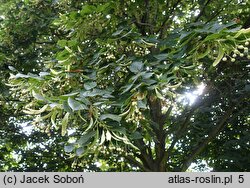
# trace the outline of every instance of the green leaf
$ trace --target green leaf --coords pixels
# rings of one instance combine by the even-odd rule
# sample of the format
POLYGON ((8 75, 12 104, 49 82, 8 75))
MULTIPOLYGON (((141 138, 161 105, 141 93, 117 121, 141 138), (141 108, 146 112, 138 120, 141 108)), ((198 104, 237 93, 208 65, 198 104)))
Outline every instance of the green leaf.
POLYGON ((121 121, 121 117, 119 115, 109 114, 104 114, 100 116, 100 120, 110 119, 115 121, 120 122, 121 121))
POLYGON ((124 30, 124 28, 122 28, 116 31, 116 32, 111 35, 113 36, 117 36, 121 34, 124 30))
POLYGON ((219 52, 218 56, 214 62, 213 61, 213 65, 214 67, 218 65, 219 61, 220 62, 224 55, 224 52, 221 46, 219 46, 219 52))
POLYGON ((94 13, 94 12, 96 9, 96 7, 92 5, 86 5, 84 6, 83 6, 81 11, 80 12, 80 13, 82 16, 94 13))
POLYGON ((20 73, 19 73, 15 75, 11 74, 10 79, 26 78, 32 78, 41 80, 43 79, 38 76, 30 73, 27 75, 20 73))
POLYGON ((91 116, 89 124, 85 131, 84 130, 84 134, 87 134, 90 129, 95 125, 95 123, 92 117, 91 116))
POLYGON ((46 101, 46 99, 41 95, 37 93, 33 90, 32 93, 33 97, 38 100, 42 101, 46 101))
POLYGON ((20 73, 19 73, 15 75, 15 78, 30 78, 30 76, 20 73))
POLYGON ((163 54, 159 54, 154 56, 158 61, 162 61, 167 59, 168 55, 167 53, 161 53, 163 54))
POLYGON ((161 99, 162 100, 166 99, 162 96, 162 95, 158 90, 156 87, 155 90, 157 98, 161 99))
POLYGON ((217 39, 221 37, 221 34, 219 33, 216 33, 209 35, 205 38, 203 42, 207 42, 208 41, 217 39))
POLYGON ((145 109, 147 108, 147 104, 145 100, 138 100, 137 103, 138 108, 145 109))
POLYGON ((130 137, 131 139, 135 140, 143 138, 143 136, 137 131, 133 133, 132 133, 130 137))
POLYGON ((129 70, 134 73, 137 73, 143 70, 143 63, 140 61, 136 61, 134 62, 130 65, 129 70))
POLYGON ((122 134, 126 134, 126 128, 121 126, 116 125, 112 125, 112 127, 111 125, 109 129, 113 132, 117 132, 122 134))
POLYGON ((88 97, 101 96, 105 98, 110 98, 114 97, 112 96, 110 91, 107 91, 98 89, 94 89, 90 91, 88 90, 89 91, 84 91, 80 93, 80 97, 88 97))
POLYGON ((86 90, 90 90, 96 87, 97 85, 97 83, 95 82, 86 82, 85 84, 84 82, 84 87, 86 90))
POLYGON ((57 45, 61 47, 65 47, 66 46, 68 41, 63 39, 61 41, 60 39, 57 43, 57 45))
POLYGON ((152 76, 153 76, 154 73, 151 73, 143 72, 141 75, 143 79, 148 79, 152 76))
POLYGON ((84 97, 80 97, 75 99, 78 100, 85 104, 86 105, 91 105, 92 104, 88 98, 84 97))
POLYGON ((31 115, 35 115, 40 114, 44 112, 45 112, 45 111, 48 107, 50 105, 47 104, 45 105, 41 108, 42 109, 36 110, 27 108, 27 110, 23 110, 24 113, 31 115))
POLYGON ((157 83, 157 81, 152 79, 146 79, 148 80, 143 80, 144 85, 150 86, 156 83, 157 83))
POLYGON ((70 55, 68 51, 67 50, 63 50, 63 51, 58 52, 56 58, 58 61, 64 61, 68 59, 70 55))
POLYGON ((94 136, 95 136, 96 132, 97 131, 92 131, 87 133, 82 136, 81 137, 77 142, 79 145, 84 146, 88 144, 87 142, 94 136))
POLYGON ((81 110, 88 109, 87 106, 75 100, 70 97, 68 99, 68 104, 73 111, 81 110))
POLYGON ((68 46, 71 47, 77 46, 78 45, 78 41, 76 40, 69 40, 68 42, 68 46))
POLYGON ((100 95, 97 91, 96 93, 93 89, 93 91, 84 91, 80 93, 80 97, 90 97, 99 96, 100 95))
POLYGON ((101 145, 105 142, 106 136, 105 135, 105 131, 103 131, 102 134, 100 144, 101 145))
POLYGON ((72 113, 73 112, 68 103, 69 102, 65 100, 63 103, 62 107, 64 111, 65 110, 67 112, 72 113))
POLYGON ((40 77, 44 77, 50 75, 50 73, 48 72, 40 72, 39 75, 40 77))
MULTIPOLYGON (((211 51, 210 47, 208 44, 206 51, 203 53, 198 54, 196 58, 199 59, 201 59, 208 55, 211 51)), ((187 67, 193 67, 191 68, 192 70, 194 66, 197 66, 195 65, 190 65, 192 66, 184 67, 182 68, 187 69, 189 68, 187 67)))
POLYGON ((56 119, 58 112, 59 111, 54 110, 51 116, 51 122, 53 126, 56 126, 56 119))
MULTIPOLYGON (((14 72, 18 72, 17 71, 13 66, 8 66, 8 69, 14 72)), ((3 55, 2 53, 0 56, 2 57, 3 55)), ((4 59, 4 58, 3 57, 3 59, 4 59)), ((1 60, 2 60, 2 59, 1 58, 1 60)))
POLYGON ((113 3, 106 3, 102 5, 98 5, 96 8, 97 13, 98 12, 103 12, 104 13, 111 12, 109 11, 113 9, 113 3))
POLYGON ((75 96, 79 94, 79 92, 75 92, 71 93, 63 95, 62 96, 68 97, 75 96))
POLYGON ((64 72, 62 71, 57 71, 53 69, 50 69, 51 74, 55 75, 59 75, 60 74, 64 72))
POLYGON ((122 93, 120 94, 123 94, 127 92, 128 91, 133 87, 134 83, 132 83, 127 85, 126 85, 122 93))
POLYGON ((211 32, 216 33, 217 33, 223 30, 223 29, 227 29, 226 28, 237 24, 236 23, 235 21, 230 21, 230 22, 226 24, 222 24, 215 22, 212 26, 210 30, 211 32))
POLYGON ((69 117, 70 113, 67 112, 62 120, 62 126, 61 135, 64 136, 65 136, 65 135, 67 131, 67 127, 69 119, 69 117))
POLYGON ((76 150, 76 154, 77 156, 81 156, 84 152, 85 151, 83 147, 81 147, 76 150))
POLYGON ((69 153, 73 151, 74 149, 74 144, 70 144, 65 146, 64 147, 65 152, 69 153))

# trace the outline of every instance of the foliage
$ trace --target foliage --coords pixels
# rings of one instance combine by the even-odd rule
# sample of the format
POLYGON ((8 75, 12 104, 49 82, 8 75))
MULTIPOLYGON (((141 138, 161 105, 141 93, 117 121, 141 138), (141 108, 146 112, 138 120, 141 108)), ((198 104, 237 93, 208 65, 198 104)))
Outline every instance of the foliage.
POLYGON ((34 124, 47 132, 58 132, 62 134, 53 136, 58 142, 69 140, 63 149, 72 157, 82 159, 82 165, 87 169, 91 163, 93 170, 117 170, 127 171, 132 170, 155 171, 186 171, 192 162, 198 159, 206 159, 217 171, 226 169, 243 171, 250 170, 241 165, 250 161, 247 157, 242 162, 230 157, 232 144, 243 153, 249 153, 248 131, 249 127, 249 82, 248 78, 249 58, 248 51, 250 28, 240 28, 248 18, 242 10, 240 24, 221 13, 225 10, 230 12, 230 5, 242 9, 250 3, 246 1, 239 3, 231 1, 220 2, 204 1, 139 1, 91 1, 85 2, 77 1, 73 3, 66 1, 26 1, 15 4, 18 8, 8 8, 13 15, 6 17, 1 27, 5 28, 1 33, 4 58, 7 64, 15 67, 10 75, 9 84, 12 90, 12 97, 22 101, 17 108, 22 109, 25 114, 35 117, 34 124), (203 93, 193 105, 185 105, 180 99, 184 92, 195 90, 202 82, 206 86, 203 93), (218 153, 217 148, 223 143, 224 154, 218 153), (237 168, 229 167, 226 160, 233 161, 237 168), (101 169, 97 168, 96 161, 102 162, 101 169), (211 18, 207 13, 215 8, 211 18), (12 21, 18 17, 18 24, 12 21), (74 134, 69 134, 70 129, 74 134))

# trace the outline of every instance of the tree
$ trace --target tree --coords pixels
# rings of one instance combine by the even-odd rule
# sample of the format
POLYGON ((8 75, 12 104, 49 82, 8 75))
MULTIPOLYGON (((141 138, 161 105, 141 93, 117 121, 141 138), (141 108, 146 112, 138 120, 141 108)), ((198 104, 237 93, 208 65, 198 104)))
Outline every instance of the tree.
MULTIPOLYGON (((23 1, 18 4, 22 21, 10 32, 13 23, 2 25, 6 32, 1 35, 5 42, 4 47, 11 50, 2 50, 9 64, 14 65, 20 62, 34 65, 33 70, 23 68, 10 75, 10 82, 15 90, 13 96, 18 97, 27 104, 20 106, 27 115, 36 116, 35 123, 48 131, 60 131, 62 136, 66 136, 69 129, 75 133, 69 137, 72 142, 66 144, 65 151, 86 161, 86 167, 89 163, 96 165, 94 160, 105 163, 111 167, 103 170, 110 170, 115 162, 121 162, 123 167, 114 166, 120 170, 165 171, 186 171, 192 162, 198 159, 206 159, 218 170, 224 170, 227 166, 221 160, 217 150, 218 144, 225 143, 224 152, 230 152, 226 146, 234 137, 239 138, 234 143, 236 147, 240 145, 240 150, 249 153, 249 142, 241 141, 249 138, 249 118, 246 114, 249 110, 249 90, 248 71, 249 55, 248 50, 250 30, 239 25, 247 25, 248 14, 243 9, 249 5, 248 1, 236 2, 230 0, 222 2, 206 1, 147 1, 108 1, 100 2, 95 0, 86 2, 23 1), (192 91, 203 82, 205 89, 193 105, 186 105, 180 98, 184 92, 192 91), (236 17, 225 16, 223 12, 234 12, 236 17), (38 12, 33 12, 34 7, 45 7, 38 12), (22 29, 30 25, 28 32, 22 29), (51 4, 55 9, 49 8, 51 4), (16 53, 12 54, 14 48, 16 53)), ((244 171, 248 169, 241 167, 235 169, 244 171)), ((226 154, 225 158, 235 161, 226 154)), ((243 161, 249 163, 249 158, 243 161)))

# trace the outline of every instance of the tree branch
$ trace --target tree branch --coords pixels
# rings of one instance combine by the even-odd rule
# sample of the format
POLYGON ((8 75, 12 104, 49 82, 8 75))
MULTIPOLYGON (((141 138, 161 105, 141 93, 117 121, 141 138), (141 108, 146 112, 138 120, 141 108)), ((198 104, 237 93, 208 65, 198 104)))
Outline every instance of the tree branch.
POLYGON ((194 149, 190 156, 188 156, 186 160, 184 162, 181 168, 181 171, 186 171, 195 157, 206 147, 208 143, 212 141, 224 127, 226 122, 232 113, 235 107, 231 106, 224 115, 218 123, 218 124, 209 134, 207 138, 196 147, 194 149))
MULTIPOLYGON (((165 156, 166 159, 164 160, 168 160, 169 159, 171 155, 175 145, 181 137, 185 134, 189 124, 190 120, 194 113, 200 106, 205 104, 206 103, 210 101, 211 100, 202 100, 202 96, 201 96, 197 99, 196 100, 198 101, 188 113, 185 118, 184 122, 182 124, 176 132, 173 140, 171 144, 167 150, 165 156)), ((210 83, 209 85, 206 86, 203 96, 210 92, 212 87, 210 83)))
MULTIPOLYGON (((145 11, 144 14, 141 19, 141 23, 148 24, 149 20, 149 14, 150 10, 149 9, 149 0, 144 0, 145 7, 145 11)), ((148 33, 146 31, 146 25, 143 25, 142 29, 144 34, 148 33)))
POLYGON ((156 137, 155 144, 155 155, 156 153, 155 164, 154 169, 157 171, 165 171, 165 161, 163 161, 165 154, 165 144, 166 136, 164 128, 164 125, 168 114, 163 114, 162 111, 162 101, 154 96, 155 95, 150 95, 152 96, 148 96, 148 102, 150 110, 150 114, 152 121, 151 125, 153 130, 156 137))
POLYGON ((162 24, 158 30, 157 33, 161 33, 159 34, 159 38, 162 38, 163 36, 164 31, 165 33, 166 28, 166 24, 170 18, 171 14, 173 14, 173 13, 175 9, 179 4, 182 0, 177 0, 177 1, 173 6, 171 10, 167 15, 163 21, 162 24))
POLYGON ((183 124, 180 127, 178 131, 177 131, 173 141, 172 142, 170 146, 166 152, 166 153, 168 157, 168 159, 171 155, 173 149, 175 145, 181 137, 185 132, 185 130, 186 130, 191 117, 192 117, 193 114, 195 110, 192 110, 186 117, 183 124))
POLYGON ((136 21, 134 22, 138 25, 147 26, 154 28, 155 26, 149 23, 144 23, 136 21))
MULTIPOLYGON (((147 151, 147 147, 143 140, 144 139, 140 139, 135 141, 135 146, 139 148, 141 155, 138 156, 138 158, 142 161, 144 166, 146 167, 144 168, 148 168, 151 169, 152 172, 153 166, 153 156, 150 155, 147 151)), ((148 149, 150 149, 149 147, 148 149)))
MULTIPOLYGON (((222 12, 223 12, 225 7, 222 7, 221 9, 216 12, 216 13, 212 15, 210 19, 206 21, 206 24, 210 22, 215 18, 222 12)), ((228 5, 234 0, 232 0, 226 5, 228 5)))
POLYGON ((151 170, 146 167, 138 161, 133 157, 129 155, 127 155, 123 157, 133 164, 146 172, 150 172, 151 170))
POLYGON ((194 22, 197 22, 200 18, 201 17, 202 17, 205 12, 205 10, 208 5, 212 0, 207 0, 207 1, 202 8, 202 9, 199 14, 196 18, 194 22))

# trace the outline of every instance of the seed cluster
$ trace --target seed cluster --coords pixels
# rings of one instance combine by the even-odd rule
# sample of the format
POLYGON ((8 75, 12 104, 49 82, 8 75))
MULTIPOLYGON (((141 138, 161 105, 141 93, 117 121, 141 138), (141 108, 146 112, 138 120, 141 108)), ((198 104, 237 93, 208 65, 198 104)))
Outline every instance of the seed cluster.
POLYGON ((230 58, 231 62, 235 62, 236 60, 236 58, 237 56, 242 57, 246 56, 249 60, 250 58, 249 49, 248 47, 250 43, 250 39, 247 39, 244 44, 245 45, 237 45, 233 52, 232 56, 228 56, 227 54, 228 57, 224 56, 222 59, 222 61, 227 61, 228 59, 229 58, 230 58))
POLYGON ((130 107, 130 111, 128 115, 126 117, 126 122, 129 122, 136 123, 145 118, 143 116, 137 105, 137 101, 132 101, 130 107))

